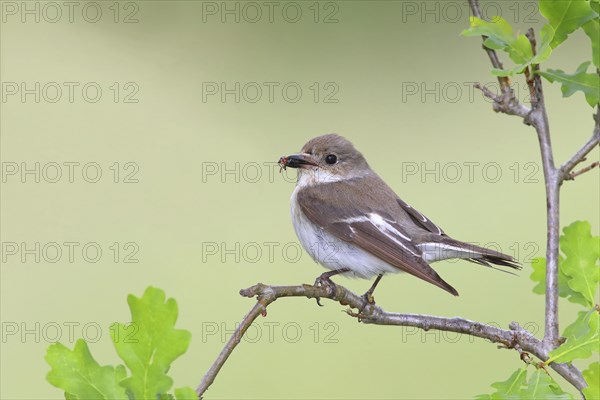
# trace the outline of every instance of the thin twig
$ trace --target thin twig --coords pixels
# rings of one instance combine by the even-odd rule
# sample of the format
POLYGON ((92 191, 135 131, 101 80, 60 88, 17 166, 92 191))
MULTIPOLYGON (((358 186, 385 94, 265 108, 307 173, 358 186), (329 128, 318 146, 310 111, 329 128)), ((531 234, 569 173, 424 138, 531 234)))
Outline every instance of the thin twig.
POLYGON ((483 95, 493 101, 493 111, 502 113, 522 117, 527 124, 527 118, 531 111, 528 107, 519 102, 514 95, 514 92, 509 87, 509 91, 504 93, 501 95, 497 95, 488 88, 480 83, 475 83, 474 87, 482 91, 483 95))
MULTIPOLYGON (((349 315, 358 317, 359 322, 367 324, 416 327, 425 330, 438 330, 458 333, 486 339, 499 344, 506 348, 517 349, 518 353, 526 352, 534 355, 542 361, 548 360, 548 352, 543 343, 515 322, 511 323, 508 330, 458 317, 449 318, 436 316, 413 314, 404 314, 388 312, 342 286, 315 286, 309 285, 287 286, 269 286, 260 283, 251 287, 240 291, 240 295, 251 298, 257 296, 257 302, 244 318, 211 367, 196 390, 200 398, 213 382, 220 369, 239 343, 244 333, 259 315, 265 315, 267 306, 279 298, 290 297, 326 298, 362 311, 356 314, 348 311, 349 315)), ((580 371, 570 365, 551 363, 551 367, 579 390, 586 386, 580 371)))
MULTIPOLYGON (((540 97, 539 100, 543 101, 543 96, 539 96, 538 90, 537 83, 534 76, 530 76, 540 70, 537 64, 531 66, 531 73, 529 67, 526 67, 525 71, 525 76, 527 85, 529 89, 530 95, 530 102, 533 109, 539 108, 538 103, 538 97, 540 97)), ((533 55, 536 56, 536 43, 535 34, 533 28, 529 28, 526 34, 527 39, 529 40, 533 55)))
MULTIPOLYGON (((488 56, 493 67, 499 70, 503 70, 503 66, 495 50, 488 48, 484 45, 482 45, 488 56)), ((498 81, 500 85, 501 90, 504 95, 507 95, 509 91, 513 91, 510 88, 510 83, 508 77, 502 76, 498 76, 498 81)), ((482 17, 480 9, 478 4, 478 0, 469 0, 469 4, 472 12, 474 16, 481 19, 482 17)), ((486 36, 481 36, 484 42, 487 38, 486 36)))
POLYGON ((599 145, 600 141, 600 106, 597 107, 597 112, 594 116, 595 124, 592 136, 573 156, 560 167, 559 172, 559 179, 564 180, 569 180, 580 174, 574 175, 570 173, 578 164, 585 160, 585 158, 593 149, 599 145))
POLYGON ((565 179, 572 180, 576 177, 585 173, 599 166, 600 166, 600 162, 595 161, 591 164, 587 167, 586 167, 574 172, 571 172, 568 178, 565 179))
MULTIPOLYGON (((500 112, 511 115, 515 115, 524 118, 525 123, 528 123, 527 117, 530 112, 529 108, 520 103, 512 90, 509 78, 505 76, 498 76, 498 81, 500 85, 501 95, 496 95, 483 85, 476 83, 474 86, 482 91, 485 97, 493 100, 493 108, 495 112, 500 112)), ((498 70, 504 69, 495 50, 489 48, 484 45, 481 45, 488 56, 493 67, 498 70)), ((472 12, 475 17, 482 18, 481 12, 479 7, 478 0, 469 0, 469 4, 472 12)), ((487 37, 482 35, 483 42, 487 37)))
POLYGON ((530 99, 534 99, 535 97, 535 92, 534 81, 532 77, 531 78, 530 68, 526 67, 524 71, 524 73, 526 81, 527 87, 528 85, 530 99))
POLYGON ((241 339, 247 330, 258 316, 266 314, 266 307, 269 303, 265 304, 259 299, 252 309, 250 311, 244 318, 217 358, 203 378, 196 391, 200 399, 202 395, 212 383, 226 361, 237 345, 240 343, 241 339))

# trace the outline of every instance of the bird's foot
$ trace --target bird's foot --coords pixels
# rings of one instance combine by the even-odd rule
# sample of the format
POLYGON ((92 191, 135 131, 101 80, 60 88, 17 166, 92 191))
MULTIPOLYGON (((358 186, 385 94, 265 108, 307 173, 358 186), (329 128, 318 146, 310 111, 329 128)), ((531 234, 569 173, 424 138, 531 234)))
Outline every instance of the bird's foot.
MULTIPOLYGON (((336 287, 335 283, 331 280, 330 276, 332 276, 328 273, 325 273, 316 278, 316 279, 313 286, 326 288, 327 292, 334 293, 336 287)), ((318 305, 322 307, 323 306, 320 301, 321 297, 316 297, 316 301, 318 305)))
POLYGON ((371 291, 367 291, 361 296, 362 300, 363 298, 367 304, 375 304, 375 300, 371 291))
MULTIPOLYGON (((335 293, 336 287, 335 283, 331 279, 331 277, 339 274, 348 272, 351 270, 348 268, 342 268, 334 270, 321 274, 315 281, 314 286, 319 287, 324 287, 327 291, 328 295, 332 295, 335 293)), ((318 297, 316 298, 318 306, 323 306, 320 302, 320 298, 318 297)))
POLYGON ((364 302, 363 306, 359 309, 359 314, 362 314, 365 309, 370 305, 375 305, 375 300, 371 291, 368 291, 361 296, 361 297, 364 301, 364 302))
POLYGON ((375 304, 375 300, 373 296, 374 291, 377 286, 382 278, 384 274, 379 274, 376 279, 372 285, 361 297, 365 302, 361 309, 358 311, 361 312, 369 305, 373 305, 375 304))

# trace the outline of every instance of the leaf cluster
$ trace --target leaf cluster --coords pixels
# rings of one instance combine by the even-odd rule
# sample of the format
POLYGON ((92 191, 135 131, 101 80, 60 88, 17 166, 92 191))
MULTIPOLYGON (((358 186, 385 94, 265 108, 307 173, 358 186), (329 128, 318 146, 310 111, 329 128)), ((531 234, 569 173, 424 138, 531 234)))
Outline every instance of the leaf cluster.
POLYGON ((541 29, 541 38, 536 49, 532 49, 532 44, 524 34, 515 35, 511 24, 501 17, 497 16, 488 21, 475 17, 470 17, 470 27, 461 33, 465 36, 482 36, 486 37, 484 44, 487 48, 506 52, 516 66, 506 69, 493 69, 492 74, 499 76, 510 76, 524 73, 530 70, 539 74, 549 81, 560 83, 563 96, 568 97, 579 91, 583 92, 587 102, 592 108, 600 103, 600 76, 597 71, 600 67, 600 0, 539 0, 539 11, 548 21, 541 29), (570 35, 581 28, 591 41, 591 61, 583 61, 574 73, 568 73, 559 69, 538 70, 531 67, 547 60, 555 49, 561 45, 570 35), (596 70, 590 73, 586 72, 592 62, 596 70))
POLYGON ((52 368, 47 377, 48 382, 65 391, 65 397, 70 400, 97 399, 124 400, 139 399, 157 399, 198 400, 194 390, 188 387, 176 389, 174 397, 168 392, 173 385, 173 380, 167 373, 173 361, 184 353, 188 348, 191 338, 190 331, 175 329, 178 312, 177 304, 174 299, 165 299, 165 293, 160 289, 148 287, 140 299, 129 294, 128 301, 133 321, 129 324, 115 323, 110 326, 111 338, 117 353, 125 365, 101 366, 93 357, 85 340, 79 339, 72 350, 59 343, 49 346, 45 359, 52 368))

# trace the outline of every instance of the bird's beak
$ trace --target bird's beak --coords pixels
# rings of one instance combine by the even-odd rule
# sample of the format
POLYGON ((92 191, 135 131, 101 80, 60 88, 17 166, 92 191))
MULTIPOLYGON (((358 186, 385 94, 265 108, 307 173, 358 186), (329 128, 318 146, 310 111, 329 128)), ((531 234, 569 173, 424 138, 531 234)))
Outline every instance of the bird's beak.
POLYGON ((317 163, 315 162, 310 154, 303 153, 301 154, 296 154, 281 158, 279 162, 282 166, 286 167, 297 168, 305 168, 309 166, 317 166, 317 163))

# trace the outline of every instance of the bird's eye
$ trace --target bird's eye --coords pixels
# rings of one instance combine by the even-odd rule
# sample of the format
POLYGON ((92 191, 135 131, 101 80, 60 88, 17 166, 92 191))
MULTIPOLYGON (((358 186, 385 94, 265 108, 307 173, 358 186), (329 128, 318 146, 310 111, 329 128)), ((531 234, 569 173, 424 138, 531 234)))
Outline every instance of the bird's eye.
POLYGON ((336 155, 332 154, 330 154, 325 157, 325 159, 326 163, 331 165, 336 163, 337 161, 337 159, 336 155))

